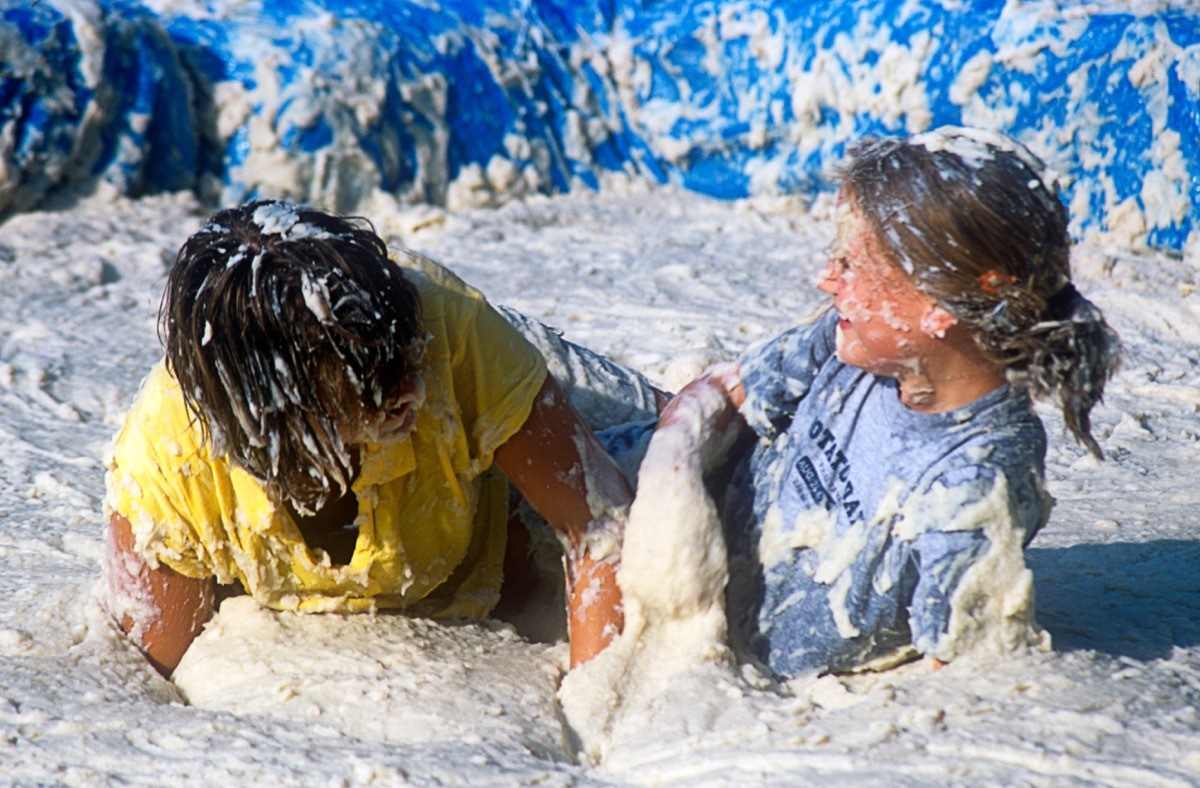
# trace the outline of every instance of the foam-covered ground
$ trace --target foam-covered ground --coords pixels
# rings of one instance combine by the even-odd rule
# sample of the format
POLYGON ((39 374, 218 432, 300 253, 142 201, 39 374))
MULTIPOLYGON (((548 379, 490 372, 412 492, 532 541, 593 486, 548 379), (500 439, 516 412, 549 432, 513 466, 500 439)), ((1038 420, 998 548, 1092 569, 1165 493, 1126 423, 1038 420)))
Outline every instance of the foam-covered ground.
POLYGON ((329 0, 0 0, 0 211, 25 210, 94 176, 130 195, 185 188, 230 203, 255 195, 292 197, 349 212, 379 192, 404 203, 427 202, 457 207, 596 186, 613 172, 674 184, 722 198, 779 193, 811 195, 828 186, 828 167, 842 157, 846 143, 867 134, 908 134, 947 123, 995 127, 1019 137, 1062 174, 1077 234, 1103 228, 1120 244, 1181 250, 1195 229, 1200 208, 1200 14, 1192 3, 1157 0, 1088 2, 1053 0, 850 0, 846 2, 563 0, 386 0, 368 3, 329 0))
MULTIPOLYGON (((159 355, 153 320, 168 261, 203 215, 188 193, 130 200, 103 193, 82 202, 13 217, 0 227, 0 590, 0 779, 11 784, 331 783, 580 784, 805 784, 837 780, 867 785, 972 784, 1188 786, 1200 782, 1200 498, 1193 470, 1200 442, 1200 308, 1196 293, 1200 259, 1082 247, 1076 258, 1077 281, 1122 333, 1129 354, 1094 422, 1108 461, 1098 464, 1067 439, 1053 410, 1042 409, 1051 439, 1047 474, 1058 506, 1027 555, 1036 579, 1040 621, 1054 637, 1055 652, 988 663, 961 661, 929 676, 910 667, 854 678, 802 679, 780 688, 723 661, 719 650, 667 649, 643 681, 622 684, 603 724, 577 738, 555 691, 566 658, 562 647, 527 643, 499 624, 451 627, 395 616, 329 617, 272 614, 242 599, 225 606, 189 656, 186 678, 198 705, 187 706, 114 629, 97 607, 104 449, 145 372, 159 355)), ((673 387, 704 363, 733 353, 811 312, 819 293, 809 286, 831 234, 822 204, 812 216, 796 201, 760 199, 727 203, 660 188, 614 189, 457 212, 425 207, 374 216, 383 231, 443 260, 498 301, 518 306, 673 387)))

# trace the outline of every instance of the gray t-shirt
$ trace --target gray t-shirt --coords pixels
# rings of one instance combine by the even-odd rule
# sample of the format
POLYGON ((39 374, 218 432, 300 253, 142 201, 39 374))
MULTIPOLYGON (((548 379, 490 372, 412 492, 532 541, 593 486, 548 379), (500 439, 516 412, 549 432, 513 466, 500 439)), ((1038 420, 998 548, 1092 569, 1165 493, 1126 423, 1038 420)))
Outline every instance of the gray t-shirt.
POLYGON ((900 402, 897 382, 839 362, 835 348, 836 313, 830 312, 814 325, 793 329, 749 351, 739 369, 747 397, 741 412, 761 439, 727 497, 727 527, 734 572, 729 596, 733 626, 772 670, 781 675, 851 668, 910 644, 922 653, 948 660, 956 656, 947 637, 954 593, 964 573, 990 549, 978 512, 985 510, 989 528, 1015 529, 1024 545, 1046 521, 1052 501, 1044 490, 1045 433, 1026 393, 1005 385, 955 412, 932 414, 914 412, 900 402), (988 498, 999 503, 988 509, 976 505, 988 498))

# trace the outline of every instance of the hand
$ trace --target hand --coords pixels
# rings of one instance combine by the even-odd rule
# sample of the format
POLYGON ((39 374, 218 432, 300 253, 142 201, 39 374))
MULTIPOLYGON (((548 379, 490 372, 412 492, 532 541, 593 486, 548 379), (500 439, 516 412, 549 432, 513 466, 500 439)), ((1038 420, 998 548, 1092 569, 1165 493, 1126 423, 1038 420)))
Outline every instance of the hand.
POLYGON ((710 392, 719 390, 728 402, 728 406, 712 423, 718 432, 724 431, 745 399, 744 392, 736 364, 719 364, 710 368, 689 383, 662 409, 658 429, 669 427, 682 421, 681 412, 688 410, 690 404, 697 403, 710 392))

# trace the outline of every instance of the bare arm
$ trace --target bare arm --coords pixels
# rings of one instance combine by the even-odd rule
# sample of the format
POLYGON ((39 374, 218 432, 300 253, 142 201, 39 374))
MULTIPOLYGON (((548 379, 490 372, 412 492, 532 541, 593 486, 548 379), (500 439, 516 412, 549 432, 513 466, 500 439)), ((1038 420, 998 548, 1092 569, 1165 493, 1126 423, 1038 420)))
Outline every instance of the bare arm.
POLYGON ((571 666, 586 662, 602 650, 622 628, 620 592, 616 582, 623 517, 633 495, 619 468, 607 455, 553 378, 548 375, 522 428, 495 452, 496 462, 534 508, 555 528, 566 535, 572 548, 568 561, 571 666), (607 547, 603 540, 605 527, 615 530, 607 547))
POLYGON ((196 579, 185 576, 164 565, 152 568, 136 553, 131 525, 124 516, 114 512, 110 518, 106 560, 109 603, 121 626, 142 650, 151 664, 165 677, 169 677, 212 614, 214 606, 214 578, 196 579))

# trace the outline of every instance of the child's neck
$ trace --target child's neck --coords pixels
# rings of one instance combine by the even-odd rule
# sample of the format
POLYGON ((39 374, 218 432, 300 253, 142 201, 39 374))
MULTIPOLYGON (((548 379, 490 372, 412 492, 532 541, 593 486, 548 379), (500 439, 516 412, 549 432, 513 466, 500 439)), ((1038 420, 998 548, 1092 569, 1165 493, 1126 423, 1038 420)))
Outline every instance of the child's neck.
POLYGON ((901 402, 910 409, 925 413, 943 413, 963 407, 981 398, 1003 385, 1007 381, 1004 369, 983 356, 969 333, 956 326, 938 343, 936 351, 926 354, 898 376, 901 402))

